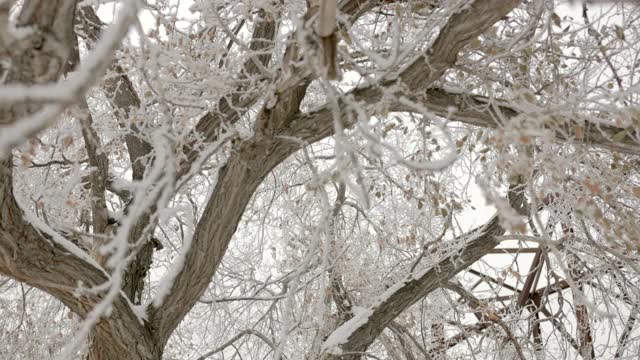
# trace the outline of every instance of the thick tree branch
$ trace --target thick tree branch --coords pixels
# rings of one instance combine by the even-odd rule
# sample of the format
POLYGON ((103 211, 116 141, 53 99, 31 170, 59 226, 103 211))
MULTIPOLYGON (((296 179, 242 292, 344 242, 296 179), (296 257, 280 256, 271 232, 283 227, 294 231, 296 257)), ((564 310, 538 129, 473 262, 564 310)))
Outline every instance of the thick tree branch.
POLYGON ((19 26, 32 25, 36 31, 18 39, 13 39, 6 29, 2 29, 3 44, 9 44, 0 51, 0 58, 8 57, 12 64, 7 79, 8 83, 16 83, 21 90, 16 98, 17 102, 8 107, 0 105, 0 125, 11 124, 4 127, 0 133, 0 151, 5 151, 19 144, 26 138, 45 128, 61 114, 66 108, 82 99, 83 95, 94 83, 108 66, 120 42, 126 35, 130 25, 137 19, 138 1, 130 1, 121 9, 120 14, 80 68, 65 81, 52 84, 45 84, 55 82, 65 68, 73 48, 73 25, 75 5, 75 0, 40 2, 34 0, 26 2, 18 19, 19 26), (38 101, 32 104, 29 100, 32 89, 23 86, 34 85, 33 93, 37 94, 45 92, 60 93, 55 103, 42 106, 38 101), (20 124, 15 124, 19 118, 20 124))
MULTIPOLYGON (((298 107, 304 96, 308 79, 297 85, 283 89, 277 94, 278 102, 271 107, 265 107, 258 116, 255 136, 243 144, 219 172, 217 183, 198 224, 183 267, 175 278, 169 295, 159 307, 153 310, 150 319, 164 343, 179 323, 205 291, 219 264, 236 229, 246 206, 260 183, 271 170, 300 148, 302 144, 315 142, 333 134, 333 119, 327 110, 311 113, 305 116, 300 115, 298 107), (292 142, 292 138, 301 140, 292 142)), ((480 16, 486 23, 475 22, 473 33, 482 33, 517 5, 519 1, 478 0, 461 13, 488 10, 487 5, 493 5, 494 14, 480 16), (504 7, 505 3, 510 4, 510 8, 504 7)), ((440 74, 453 63, 434 60, 442 57, 455 62, 455 56, 450 56, 451 50, 439 45, 431 53, 430 58, 434 59, 430 68, 431 74, 440 74)), ((449 31, 457 33, 468 29, 466 25, 457 23, 469 20, 469 16, 452 15, 449 25, 445 27, 434 44, 441 44, 441 38, 452 40, 449 31)), ((375 87, 356 90, 353 94, 367 98, 380 96, 380 91, 375 87)), ((386 325, 386 323, 372 336, 357 344, 359 348, 366 347, 386 325)), ((475 251, 473 255, 484 254, 478 250, 490 250, 496 245, 473 249, 479 245, 475 242, 469 246, 475 251)), ((463 33, 464 40, 455 42, 458 51, 470 37, 463 33)), ((412 82, 413 86, 429 86, 428 82, 420 85, 412 82)), ((451 268, 454 275, 461 269, 451 268)), ((491 228, 486 231, 491 234, 495 229, 491 228)), ((494 226, 499 228, 496 217, 494 226)), ((432 77, 424 77, 425 82, 432 77)))
MULTIPOLYGON (((223 124, 228 126, 236 123, 252 105, 256 103, 263 95, 259 92, 246 96, 250 88, 242 84, 231 93, 221 98, 217 105, 217 109, 206 113, 198 122, 195 127, 194 136, 208 142, 215 142, 222 128, 223 124)), ((242 70, 239 76, 241 82, 259 75, 262 68, 268 67, 272 56, 267 51, 273 47, 273 40, 276 34, 277 26, 274 14, 270 14, 261 9, 252 33, 249 49, 262 55, 248 58, 243 65, 242 70)), ((191 144, 184 149, 188 160, 181 168, 183 174, 198 154, 198 148, 191 144)))
MULTIPOLYGON (((526 114, 507 104, 507 100, 495 99, 490 99, 483 96, 455 93, 439 88, 430 88, 421 95, 405 96, 413 101, 422 105, 432 113, 450 120, 476 126, 491 128, 499 128, 519 117, 531 115, 540 118, 542 114, 526 114)), ((586 117, 582 118, 555 115, 542 122, 537 126, 552 130, 557 139, 577 144, 594 145, 616 152, 640 155, 640 145, 630 135, 622 138, 618 135, 624 129, 611 125, 594 123, 586 117)), ((391 111, 416 111, 404 104, 397 102, 389 105, 391 111)), ((369 102, 365 97, 360 100, 369 102)), ((370 102, 375 104, 375 99, 370 102)))
MULTIPOLYGON (((12 160, 10 156, 0 156, 0 272, 16 280, 38 288, 54 296, 82 317, 86 316, 101 299, 105 292, 91 289, 111 281, 94 260, 67 240, 52 233, 46 235, 30 223, 38 219, 29 219, 17 204, 13 190, 12 160)), ((20 26, 29 26, 37 30, 29 37, 18 40, 4 33, 9 27, 1 28, 3 44, 7 45, 7 39, 14 41, 13 48, 0 48, 0 57, 8 56, 13 61, 7 79, 8 83, 25 85, 48 84, 56 81, 67 67, 75 44, 73 30, 75 0, 54 0, 38 1, 32 0, 24 3, 18 18, 20 26)), ((100 340, 103 354, 108 358, 157 359, 163 350, 155 346, 150 331, 136 315, 125 297, 118 295, 111 305, 116 318, 98 322, 95 331, 96 338, 100 340)), ((0 108, 0 118, 3 124, 21 123, 23 117, 38 112, 42 105, 15 104, 0 108)), ((135 11, 124 17, 119 25, 111 31, 110 36, 101 46, 100 51, 107 53, 126 33, 128 22, 135 20, 135 11)), ((80 97, 94 79, 92 74, 77 74, 77 82, 68 90, 80 97)), ((104 64, 94 58, 83 71, 100 71, 104 64)), ((32 132, 44 127, 53 117, 36 123, 30 128, 32 132)), ((70 104, 51 105, 60 112, 70 104)), ((18 133, 10 144, 18 143, 21 139, 18 133)), ((110 54, 93 54, 105 57, 110 54)))
MULTIPOLYGON (((246 96, 246 86, 241 86, 220 100, 215 111, 210 111, 199 120, 195 128, 194 136, 201 139, 205 142, 212 142, 216 140, 223 124, 228 125, 234 124, 246 113, 237 109, 249 109, 263 94, 257 94, 253 96, 246 96)), ((249 48, 263 54, 268 49, 273 47, 272 41, 276 33, 277 28, 272 15, 262 11, 258 22, 255 26, 249 48)), ((391 3, 395 1, 359 0, 344 0, 338 4, 344 14, 352 17, 352 22, 369 10, 384 3, 391 3)), ((250 58, 243 64, 243 71, 240 75, 240 80, 259 75, 260 67, 268 67, 272 56, 262 55, 258 57, 260 64, 256 64, 254 58, 250 58)), ((309 73, 292 82, 286 79, 282 82, 287 82, 287 89, 306 89, 310 80, 309 73)), ((197 154, 197 149, 192 144, 185 149, 189 161, 181 167, 183 174, 197 154)), ((296 52, 298 45, 294 42, 289 44, 284 54, 283 67, 287 65, 287 53, 296 52)), ((286 95, 278 94, 280 98, 286 99, 286 95)))
MULTIPOLYGON (((489 251, 499 245, 499 237, 504 234, 504 229, 500 224, 499 218, 496 214, 487 224, 454 241, 468 243, 461 252, 445 257, 434 266, 425 271, 411 273, 401 282, 391 287, 370 307, 368 312, 354 318, 335 331, 327 340, 324 346, 325 353, 325 359, 344 358, 339 354, 364 352, 386 326, 402 312, 417 301, 441 286, 443 282, 447 281, 455 275, 477 261, 489 251), (473 238, 468 242, 466 238, 473 238)), ((519 194, 519 201, 522 201, 522 194, 519 194)), ((356 360, 357 354, 350 357, 356 360)))
MULTIPOLYGON (((16 203, 12 188, 12 168, 10 159, 0 160, 0 273, 7 275, 16 280, 40 289, 52 295, 82 317, 86 316, 101 299, 101 292, 96 293, 87 289, 102 285, 110 280, 105 273, 92 264, 92 259, 87 256, 82 257, 82 250, 73 251, 71 243, 65 244, 45 236, 25 220, 23 212, 16 203), (85 291, 79 290, 79 284, 85 291)), ((152 333, 134 313, 129 302, 124 296, 120 296, 112 304, 114 316, 107 321, 101 321, 96 325, 95 335, 101 345, 103 354, 110 359, 124 358, 137 359, 158 359, 162 349, 154 346, 152 333)))
POLYGON ((166 341, 179 322, 190 310, 207 288, 216 269, 219 264, 236 229, 246 206, 257 188, 269 172, 290 155, 299 149, 299 144, 263 138, 248 141, 228 160, 226 165, 219 170, 217 183, 196 228, 190 249, 184 262, 184 266, 173 282, 173 286, 167 298, 159 308, 152 310, 150 318, 160 337, 166 341))
POLYGON ((415 89, 426 84, 430 84, 439 79, 450 66, 455 63, 459 51, 471 40, 482 34, 490 27, 509 13, 520 4, 521 0, 484 0, 474 2, 452 15, 427 53, 421 55, 415 60, 401 73, 400 77, 410 89, 415 89))
MULTIPOLYGON (((141 137, 139 128, 132 120, 132 115, 136 113, 140 107, 141 102, 137 93, 134 88, 133 84, 123 69, 116 61, 109 67, 109 71, 117 75, 105 78, 103 85, 103 89, 114 110, 114 114, 118 120, 120 126, 126 128, 125 140, 132 168, 132 178, 139 181, 143 178, 147 157, 152 152, 152 147, 146 140, 141 137)), ((103 24, 91 6, 84 6, 78 10, 81 35, 94 43, 100 38, 103 24)))
MULTIPOLYGON (((9 23, 9 12, 12 2, 3 2, 0 12, 2 18, 0 32, 0 60, 12 62, 6 81, 7 85, 18 83, 27 85, 44 84, 56 81, 62 73, 72 52, 73 40, 73 30, 72 26, 76 0, 56 0, 48 1, 28 0, 23 3, 18 19, 18 27, 33 27, 34 31, 27 35, 19 38, 11 33, 9 23)), ((35 113, 41 106, 37 104, 23 104, 8 106, 0 103, 0 125, 12 124, 20 118, 35 113)), ((20 139, 12 139, 12 143, 20 139)))
MULTIPOLYGON (((89 176, 90 180, 91 194, 91 204, 93 231, 98 234, 103 234, 107 226, 108 211, 107 213, 105 190, 106 192, 109 176, 109 161, 107 155, 103 152, 101 140, 93 126, 93 118, 86 99, 82 99, 80 102, 78 117, 90 165, 93 168, 89 176)), ((78 42, 77 37, 73 37, 73 50, 69 60, 67 69, 64 69, 66 73, 73 71, 80 62, 78 42)))
MULTIPOLYGON (((394 85, 391 81, 354 90, 350 93, 355 103, 378 104, 383 101, 387 103, 390 111, 407 112, 415 112, 416 109, 396 100, 403 96, 422 106, 432 113, 450 120, 481 127, 498 128, 519 117, 529 115, 508 104, 507 100, 491 99, 482 96, 457 93, 438 88, 427 87, 448 68, 447 61, 455 61, 455 54, 464 46, 464 42, 459 42, 453 38, 457 36, 470 40, 465 32, 470 24, 475 24, 474 30, 469 33, 480 34, 482 28, 477 21, 486 17, 480 16, 472 20, 468 18, 479 14, 489 6, 493 5, 503 11, 507 9, 502 7, 510 3, 511 8, 516 5, 510 2, 494 1, 475 1, 471 9, 454 15, 433 44, 428 56, 417 58, 399 77, 408 88, 406 91, 398 91, 393 94, 385 94, 378 88, 394 85), (416 91, 425 88, 429 90, 416 91)), ((640 145, 629 135, 620 138, 620 132, 624 130, 615 126, 603 124, 595 124, 587 118, 578 118, 556 115, 538 125, 553 130, 557 139, 579 144, 594 145, 614 151, 633 154, 640 154, 640 145)), ((329 106, 324 106, 308 114, 308 121, 313 121, 318 118, 329 119, 331 110, 329 106)), ((496 20, 502 18, 505 14, 497 11, 487 20, 496 20)), ((541 114, 529 114, 541 119, 541 114)))

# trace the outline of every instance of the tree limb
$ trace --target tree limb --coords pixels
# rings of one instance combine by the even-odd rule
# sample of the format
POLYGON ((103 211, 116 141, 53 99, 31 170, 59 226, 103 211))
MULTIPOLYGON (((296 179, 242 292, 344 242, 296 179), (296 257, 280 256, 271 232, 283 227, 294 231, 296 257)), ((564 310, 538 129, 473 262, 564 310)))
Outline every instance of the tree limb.
MULTIPOLYGON (((164 343, 180 321, 184 317, 205 291, 219 264, 237 227, 245 208, 258 186, 270 171, 305 144, 312 143, 334 134, 333 118, 327 109, 304 115, 300 114, 298 107, 304 96, 309 79, 283 90, 278 94, 278 101, 270 108, 266 107, 259 113, 256 125, 256 135, 242 144, 219 172, 216 185, 195 231, 191 246, 186 256, 183 267, 175 278, 169 295, 159 307, 152 310, 150 318, 164 343)), ((473 34, 479 34, 491 26, 517 5, 520 1, 479 0, 460 13, 453 15, 434 44, 441 44, 446 39, 452 40, 449 31, 463 36, 465 40, 454 42, 454 48, 446 48, 441 45, 436 46, 429 57, 433 60, 429 73, 440 74, 452 63, 435 59, 444 58, 455 62, 455 57, 450 55, 452 50, 459 51, 471 37, 459 32, 470 29, 465 25, 458 22, 468 21, 472 12, 479 11, 489 11, 487 6, 492 5, 493 14, 480 16, 486 23, 474 22, 473 34)), ((354 96, 379 96, 380 92, 376 87, 355 90, 354 96)), ((490 251, 495 245, 485 243, 486 249, 475 242, 469 245, 474 254, 483 254, 480 250, 490 251)), ((496 217, 487 228, 487 234, 500 228, 496 217)), ((454 274, 461 271, 450 262, 448 271, 454 274)), ((359 344, 357 348, 369 346, 367 341, 373 341, 374 336, 359 344)), ((412 82, 414 86, 428 86, 428 83, 420 84, 412 82)), ((382 330, 383 326, 377 330, 376 335, 382 330)), ((425 82, 432 77, 424 77, 425 82)))

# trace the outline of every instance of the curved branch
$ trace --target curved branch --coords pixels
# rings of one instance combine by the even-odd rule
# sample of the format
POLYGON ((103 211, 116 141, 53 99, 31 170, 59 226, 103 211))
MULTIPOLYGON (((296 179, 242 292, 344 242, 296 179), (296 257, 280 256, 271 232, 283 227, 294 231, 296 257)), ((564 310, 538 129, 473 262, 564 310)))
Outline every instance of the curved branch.
MULTIPOLYGON (((264 108, 258 116, 256 135, 239 146, 236 151, 228 160, 226 165, 219 170, 217 182, 195 231, 191 246, 184 260, 184 266, 175 277, 169 294, 165 300, 151 311, 150 320, 155 328, 159 330, 158 335, 164 345, 177 325, 195 304, 206 289, 223 257, 245 209, 255 191, 268 173, 288 157, 300 149, 302 145, 312 143, 332 135, 334 131, 333 118, 328 108, 304 115, 299 113, 299 105, 304 97, 308 83, 308 78, 295 86, 287 88, 278 93, 278 101, 272 107, 264 108)), ((455 61, 455 56, 450 56, 452 50, 458 52, 471 37, 460 32, 468 29, 468 25, 459 23, 472 19, 471 13, 492 10, 492 14, 479 16, 485 23, 474 22, 473 34, 482 33, 517 5, 519 1, 478 0, 461 13, 453 15, 439 36, 430 55, 432 61, 428 72, 433 75, 423 78, 423 84, 411 82, 411 86, 429 86, 434 74, 440 74, 455 61), (464 37, 451 48, 446 48, 438 44, 451 37, 449 31, 464 37)), ((351 92, 354 97, 375 98, 381 96, 381 91, 373 86, 351 92)), ((478 254, 491 249, 496 245, 474 242, 468 246, 473 253, 468 259, 475 261, 478 254)), ((454 265, 454 259, 450 259, 450 264, 444 264, 453 275, 461 270, 454 265)), ((375 335, 358 344, 358 349, 366 347, 384 327, 383 325, 375 335)), ((486 230, 490 234, 499 227, 497 217, 486 230)), ((427 275, 424 281, 431 282, 427 275)), ((409 281, 409 287, 414 283, 409 281)))
MULTIPOLYGON (((25 221, 23 212, 15 201, 12 185, 12 168, 10 159, 0 160, 0 272, 16 280, 38 288, 52 295, 82 317, 86 316, 101 298, 103 293, 88 289, 100 286, 110 281, 104 272, 92 263, 92 259, 83 254, 81 250, 73 251, 73 245, 51 240, 42 235, 37 229, 25 221)), ((112 303, 113 313, 118 315, 108 321, 100 321, 96 327, 96 336, 104 347, 103 352, 109 358, 150 359, 159 354, 142 354, 135 350, 162 351, 154 345, 151 332, 136 315, 125 296, 120 296, 112 303)))
POLYGON ((410 273, 400 282, 392 286, 365 312, 361 312, 334 332, 325 342, 323 349, 326 353, 325 359, 339 358, 344 353, 361 352, 365 351, 387 325, 407 308, 442 285, 446 281, 478 260, 488 252, 499 244, 498 237, 504 233, 504 229, 500 226, 497 214, 484 226, 456 240, 466 242, 465 238, 473 238, 460 253, 450 255, 437 263, 437 265, 426 270, 410 273))

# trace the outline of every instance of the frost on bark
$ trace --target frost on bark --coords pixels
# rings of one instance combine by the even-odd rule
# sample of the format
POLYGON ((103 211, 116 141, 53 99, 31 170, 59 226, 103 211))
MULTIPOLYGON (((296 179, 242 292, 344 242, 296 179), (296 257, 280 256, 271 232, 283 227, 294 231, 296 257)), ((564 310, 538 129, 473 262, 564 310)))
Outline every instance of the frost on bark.
MULTIPOLYGON (((67 239, 55 240, 33 227, 25 218, 14 197, 12 172, 14 167, 12 157, 4 148, 0 160, 0 251, 2 258, 0 269, 2 273, 53 295, 81 317, 85 317, 100 298, 100 294, 82 293, 81 287, 87 288, 105 283, 108 278, 104 270, 97 268, 90 257, 67 239)), ((9 11, 13 2, 7 0, 0 5, 0 14, 2 21, 0 57, 9 65, 5 75, 5 84, 44 85, 57 82, 74 55, 75 36, 73 29, 76 0, 46 1, 27 1, 22 4, 16 25, 28 35, 16 37, 17 32, 10 31, 8 21, 9 11)), ((95 342, 99 343, 101 358, 158 359, 162 350, 154 345, 149 329, 142 325, 132 310, 128 299, 121 296, 112 304, 113 320, 100 321, 95 328, 95 342)), ((0 118, 3 125, 17 125, 23 118, 35 115, 43 107, 26 102, 14 105, 3 103, 0 107, 0 118)))
MULTIPOLYGON (((584 357, 596 357, 593 294, 615 288, 625 321, 614 352, 619 358, 631 346, 640 293, 633 285, 637 245, 633 209, 640 194, 632 163, 640 153, 634 92, 611 50, 631 36, 622 26, 598 29, 584 7, 582 29, 562 28, 568 20, 546 5, 514 0, 436 1, 369 1, 359 0, 296 2, 194 2, 185 10, 165 2, 122 1, 109 24, 102 21, 97 6, 73 0, 0 1, 0 273, 12 283, 38 288, 63 303, 78 320, 79 341, 48 351, 97 359, 204 358, 234 352, 252 358, 360 359, 365 356, 414 359, 447 356, 448 351, 464 354, 465 339, 490 339, 466 344, 522 359, 547 350, 542 319, 549 319, 555 335, 584 357), (581 91, 570 70, 584 75, 596 56, 603 59, 601 76, 615 80, 582 93, 589 101, 570 94, 581 91), (484 196, 498 212, 474 231, 465 217, 475 196, 484 196), (488 264, 495 272, 479 271, 493 254, 536 254, 521 275, 520 262, 488 264), (585 66, 574 65, 583 54, 568 54, 581 40, 585 66), (69 199, 46 202, 53 189, 66 193, 69 199), (154 23, 139 22, 139 10, 156 17, 154 23), (617 100, 600 95, 618 86, 617 100), (562 303, 569 300, 575 311, 566 316, 562 303), (506 241, 534 247, 504 247, 506 241), (608 280, 596 282, 598 271, 608 280), (478 321, 471 325, 463 313, 478 321), (604 165, 612 174, 598 172, 604 165), (571 299, 562 292, 571 287, 571 299)), ((584 86, 600 81, 585 75, 584 86)), ((619 52, 634 50, 628 42, 619 52)))

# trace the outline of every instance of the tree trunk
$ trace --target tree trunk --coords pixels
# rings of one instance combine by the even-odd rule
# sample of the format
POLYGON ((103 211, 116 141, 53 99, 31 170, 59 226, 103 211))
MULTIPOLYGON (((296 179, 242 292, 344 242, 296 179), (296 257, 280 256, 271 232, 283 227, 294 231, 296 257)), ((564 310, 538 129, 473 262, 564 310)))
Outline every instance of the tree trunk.
POLYGON ((116 360, 120 359, 143 360, 160 360, 162 356, 164 345, 156 338, 147 323, 142 327, 136 320, 124 320, 113 316, 98 323, 92 333, 89 340, 90 344, 87 356, 87 360, 116 360), (114 323, 119 325, 114 327, 114 323))

